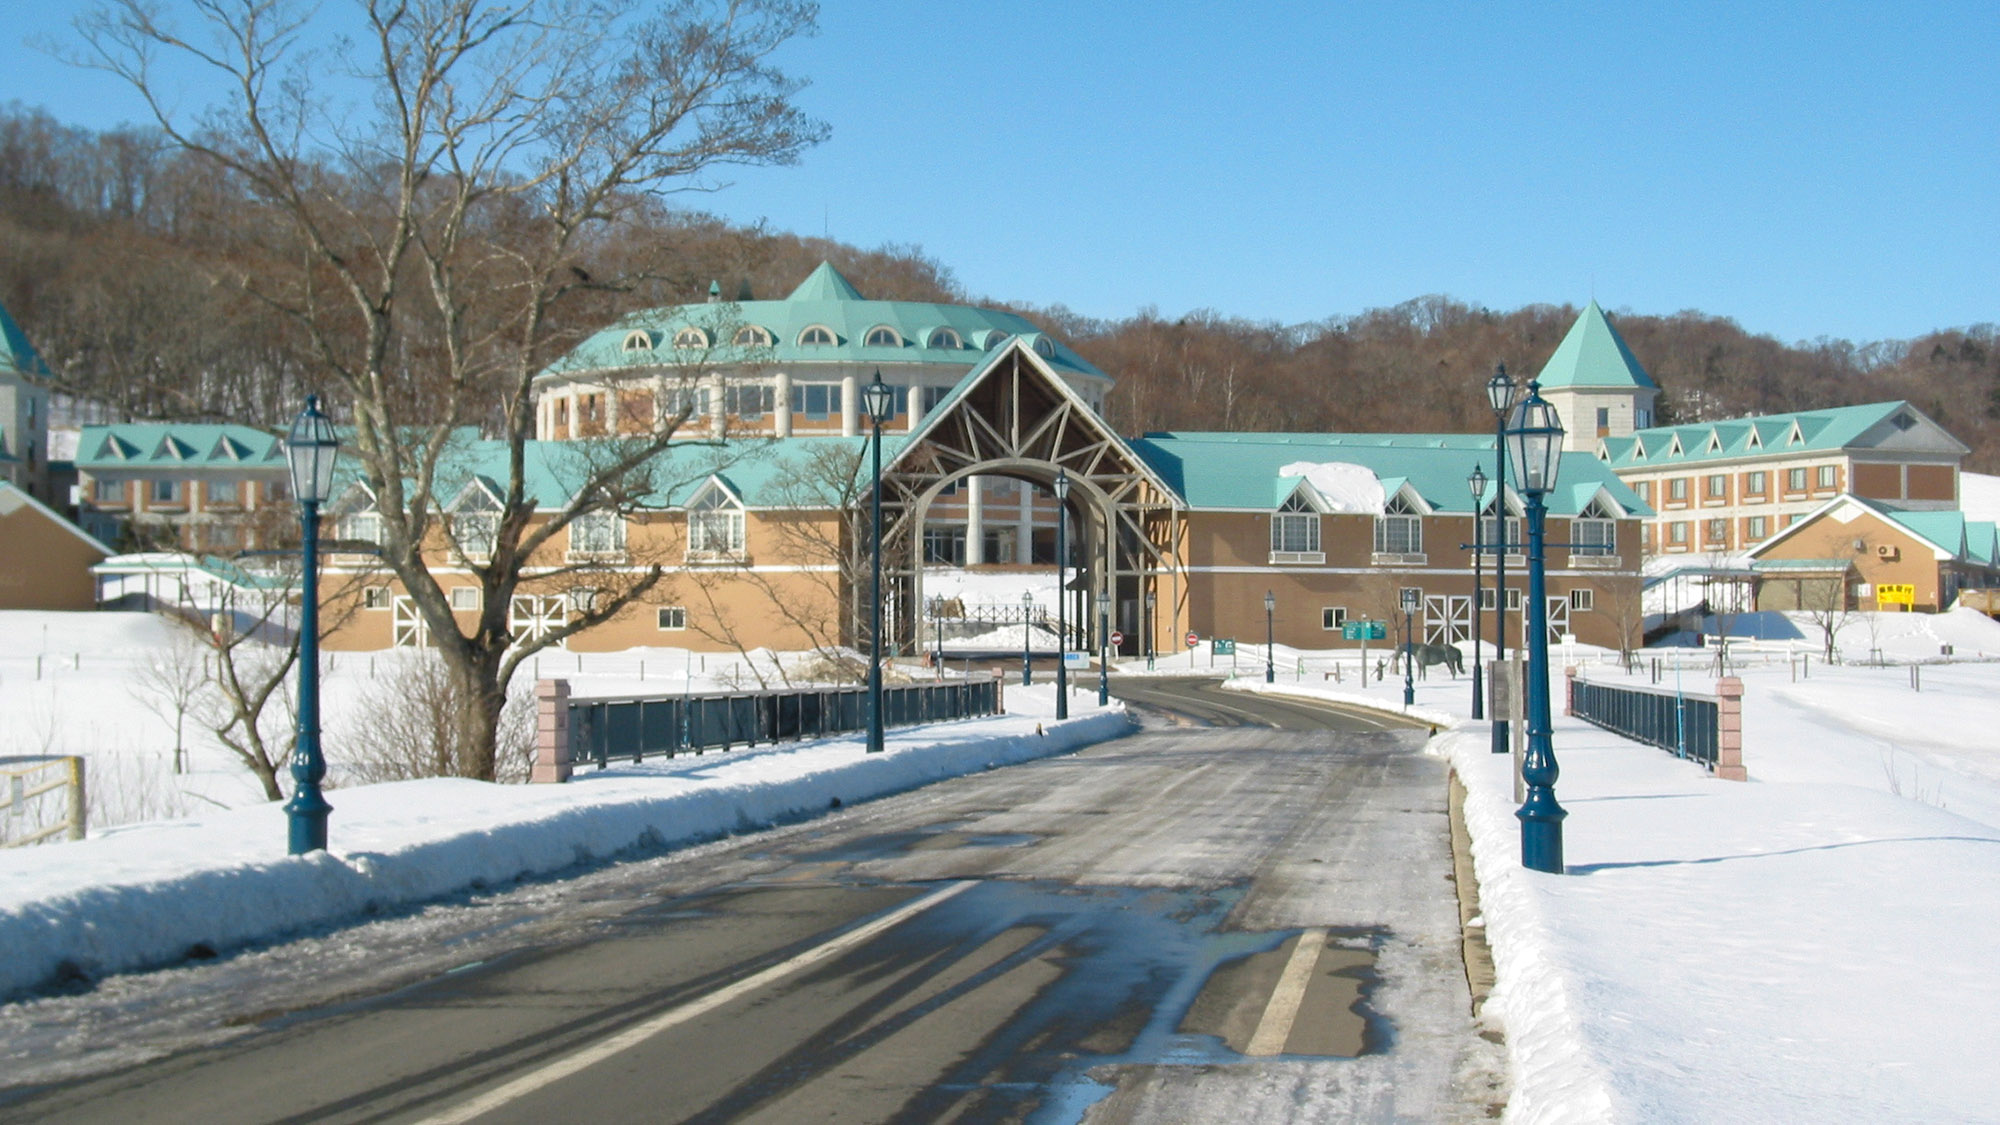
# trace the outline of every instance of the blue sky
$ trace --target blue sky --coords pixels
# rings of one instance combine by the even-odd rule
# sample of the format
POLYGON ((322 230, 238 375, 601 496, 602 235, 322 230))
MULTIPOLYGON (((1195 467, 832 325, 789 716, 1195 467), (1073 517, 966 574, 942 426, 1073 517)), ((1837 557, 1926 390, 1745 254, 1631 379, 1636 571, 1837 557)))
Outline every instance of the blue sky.
MULTIPOLYGON (((781 63, 813 83, 801 102, 834 131, 795 168, 731 170, 727 189, 688 201, 729 217, 861 244, 915 243, 953 268, 970 293, 1118 318, 1150 305, 1170 316, 1201 308, 1257 319, 1306 322, 1437 293, 1496 308, 1599 299, 1607 308, 1653 314, 1699 309, 1790 342, 1830 335, 1863 342, 2000 319, 2000 101, 1991 66, 2000 55, 2000 5, 1984 4, 1555 4, 1012 3, 981 6, 834 0, 822 11, 822 34, 786 48, 781 63)), ((140 118, 137 101, 105 79, 67 69, 20 44, 31 35, 60 36, 82 0, 52 0, 0 13, 0 99, 43 105, 62 120, 97 126, 140 118)))

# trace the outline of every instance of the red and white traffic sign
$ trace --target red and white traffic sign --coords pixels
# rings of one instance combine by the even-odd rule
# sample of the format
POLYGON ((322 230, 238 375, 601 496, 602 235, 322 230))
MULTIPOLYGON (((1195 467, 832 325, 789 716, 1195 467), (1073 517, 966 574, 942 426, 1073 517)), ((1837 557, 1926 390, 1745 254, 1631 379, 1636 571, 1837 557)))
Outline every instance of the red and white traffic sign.
POLYGON ((1186 634, 1185 641, 1188 648, 1196 648, 1199 644, 1199 637, 1196 632, 1191 631, 1186 634))
POLYGON ((1109 636, 1110 644, 1114 647, 1121 646, 1125 638, 1122 631, 1112 631, 1109 636))

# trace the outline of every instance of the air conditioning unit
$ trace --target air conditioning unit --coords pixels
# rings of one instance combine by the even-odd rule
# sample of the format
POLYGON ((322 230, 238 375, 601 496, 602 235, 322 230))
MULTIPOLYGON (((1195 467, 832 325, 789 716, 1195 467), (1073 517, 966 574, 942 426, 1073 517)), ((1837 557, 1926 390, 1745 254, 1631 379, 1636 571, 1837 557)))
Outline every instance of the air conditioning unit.
POLYGON ((1878 557, 1887 560, 1895 560, 1899 558, 1900 552, 1898 546, 1887 544, 1881 544, 1876 546, 1875 552, 1878 557))

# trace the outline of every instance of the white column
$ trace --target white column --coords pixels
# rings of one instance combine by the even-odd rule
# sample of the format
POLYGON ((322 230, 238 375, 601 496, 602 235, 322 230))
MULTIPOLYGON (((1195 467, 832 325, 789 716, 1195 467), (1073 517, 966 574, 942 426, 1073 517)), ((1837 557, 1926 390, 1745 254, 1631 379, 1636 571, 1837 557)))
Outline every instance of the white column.
POLYGON ((780 438, 788 438, 792 432, 791 392, 792 388, 792 380, 789 374, 780 372, 774 377, 774 435, 780 438))
POLYGON ((1032 546, 1035 521, 1033 503, 1035 491, 1033 486, 1024 480, 1017 483, 1020 493, 1017 523, 1016 563, 1029 566, 1033 561, 1032 546))
POLYGON ((607 381, 603 391, 604 411, 604 424, 607 435, 617 435, 619 426, 619 390, 616 384, 607 381))
POLYGON ((983 479, 975 475, 966 478, 967 492, 967 530, 965 562, 967 566, 979 565, 984 562, 983 539, 983 479))
POLYGON ((723 384, 719 376, 711 374, 706 379, 706 385, 703 389, 709 414, 709 432, 714 439, 724 437, 727 422, 725 407, 726 403, 723 384))
POLYGON ((841 417, 842 435, 850 437, 860 434, 860 407, 858 378, 852 374, 843 378, 841 382, 841 417))
POLYGON ((572 440, 580 436, 580 419, 579 404, 580 398, 576 384, 572 383, 566 390, 566 402, 568 414, 567 431, 567 437, 572 440))

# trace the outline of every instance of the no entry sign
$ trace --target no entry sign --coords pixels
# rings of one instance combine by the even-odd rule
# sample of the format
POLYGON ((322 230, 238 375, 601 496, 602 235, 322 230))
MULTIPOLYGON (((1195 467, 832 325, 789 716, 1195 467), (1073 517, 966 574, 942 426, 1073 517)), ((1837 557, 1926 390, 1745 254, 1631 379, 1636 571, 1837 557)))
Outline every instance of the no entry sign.
POLYGON ((1125 638, 1122 631, 1114 631, 1109 634, 1110 644, 1115 647, 1122 645, 1125 638))
POLYGON ((1199 636, 1195 631, 1189 631, 1185 637, 1185 644, 1191 649, 1197 647, 1199 643, 1199 636))

